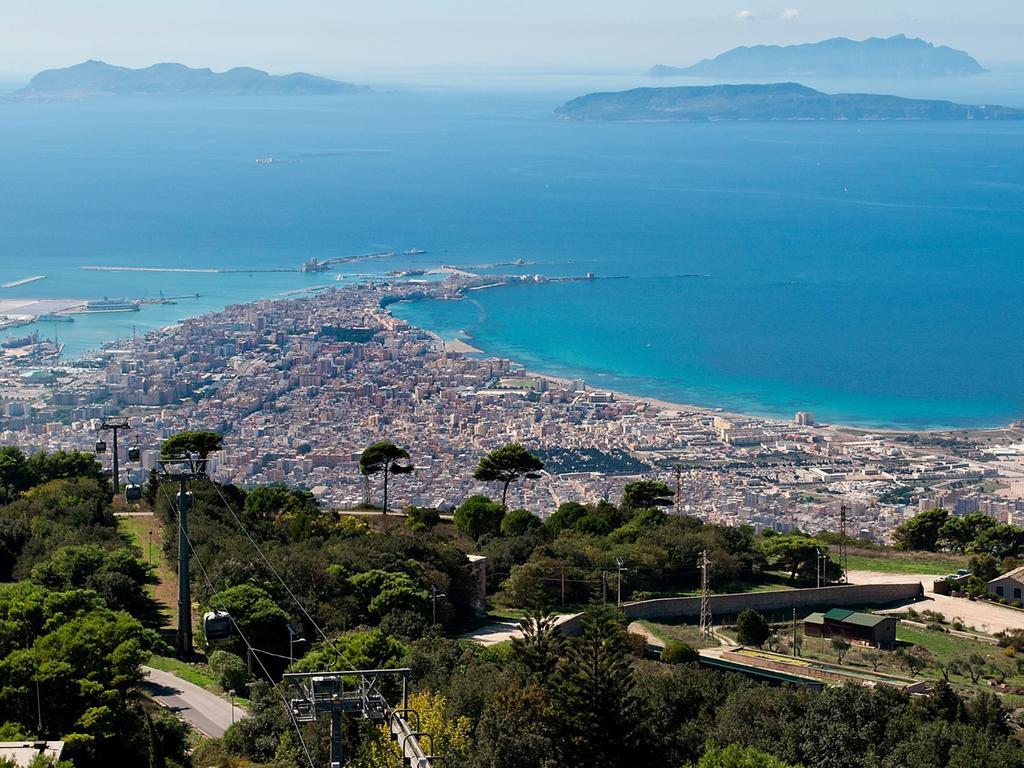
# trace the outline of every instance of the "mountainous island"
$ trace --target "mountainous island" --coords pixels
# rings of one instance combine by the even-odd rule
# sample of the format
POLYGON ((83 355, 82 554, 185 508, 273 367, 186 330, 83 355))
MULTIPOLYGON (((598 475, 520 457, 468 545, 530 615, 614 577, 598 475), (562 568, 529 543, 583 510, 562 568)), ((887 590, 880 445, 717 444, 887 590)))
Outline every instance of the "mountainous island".
POLYGON ((116 66, 100 61, 92 60, 66 68, 46 70, 34 76, 26 88, 15 93, 22 98, 80 98, 109 95, 325 95, 354 93, 366 89, 361 86, 300 72, 278 76, 250 67, 237 67, 218 74, 207 68, 193 68, 177 63, 162 63, 139 69, 116 66))
POLYGON ((639 88, 621 92, 593 93, 573 99, 555 111, 556 116, 568 120, 598 122, 673 122, 740 121, 937 120, 969 120, 1024 119, 1024 111, 1003 106, 973 106, 944 101, 910 99, 887 95, 861 94, 827 94, 796 83, 780 83, 761 85, 730 85, 639 88))
POLYGON ((900 34, 887 38, 871 38, 861 41, 844 38, 833 38, 821 42, 786 46, 765 45, 735 48, 712 59, 705 59, 689 67, 655 66, 649 72, 650 76, 662 77, 685 76, 769 78, 785 77, 884 78, 892 79, 960 76, 981 74, 987 71, 968 53, 945 46, 936 46, 929 42, 900 34))

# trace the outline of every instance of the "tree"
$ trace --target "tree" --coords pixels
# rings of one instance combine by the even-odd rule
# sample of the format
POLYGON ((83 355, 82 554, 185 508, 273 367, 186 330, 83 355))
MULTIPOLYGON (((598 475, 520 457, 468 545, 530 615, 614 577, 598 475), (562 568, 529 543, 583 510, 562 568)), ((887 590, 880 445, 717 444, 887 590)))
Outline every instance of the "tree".
POLYGON ((664 482, 649 480, 639 480, 625 484, 622 507, 638 510, 672 506, 674 493, 664 482))
POLYGON ((772 633, 771 627, 763 615, 749 608, 744 610, 738 615, 736 623, 737 640, 741 645, 752 646, 761 648, 768 639, 772 633))
POLYGON ((505 514, 505 508, 485 496, 479 495, 473 495, 461 504, 454 513, 454 524, 462 531, 477 540, 485 534, 498 534, 505 514))
POLYGON ((946 509, 936 508, 919 513, 910 520, 895 528, 892 535, 893 543, 897 549, 906 550, 936 551, 941 531, 950 516, 946 509))
POLYGON ((161 457, 168 459, 184 457, 193 454, 197 454, 199 459, 205 461, 209 455, 222 449, 223 437, 220 433, 207 430, 200 430, 196 431, 184 431, 164 440, 161 446, 161 457))
POLYGON ((563 530, 573 528, 577 522, 588 514, 588 510, 584 505, 574 501, 567 501, 560 504, 554 513, 549 516, 545 522, 545 526, 554 537, 563 530))
POLYGON ((818 551, 828 551, 815 539, 800 535, 794 535, 773 536, 761 541, 759 547, 761 553, 768 561, 770 566, 786 568, 790 573, 790 580, 795 581, 802 576, 810 578, 816 573, 818 551))
POLYGON ((1013 525, 997 524, 981 531, 969 546, 969 551, 980 554, 984 553, 993 555, 996 559, 1000 560, 1006 557, 1017 557, 1024 549, 1024 529, 1013 525))
POLYGON ((983 530, 994 526, 998 523, 991 517, 980 512, 976 512, 963 516, 950 516, 940 529, 940 540, 942 544, 953 551, 964 552, 983 530))
POLYGON ((689 768, 802 768, 799 766, 793 766, 753 747, 744 747, 737 744, 731 744, 722 748, 710 746, 698 762, 689 766, 689 768))
POLYGON ((842 638, 838 637, 832 638, 831 645, 837 656, 838 663, 842 664, 845 656, 852 646, 849 642, 842 638))
POLYGON ((383 473, 383 513, 386 517, 388 510, 388 499, 389 477, 393 475, 411 474, 414 470, 413 464, 409 463, 410 455, 408 451, 389 441, 379 441, 369 446, 362 452, 359 463, 361 474, 368 477, 375 474, 383 473))
POLYGON ((542 610, 536 610, 520 620, 519 624, 522 636, 512 638, 513 655, 527 670, 532 677, 540 684, 548 684, 558 664, 563 646, 563 637, 556 627, 557 617, 542 610))
MULTIPOLYGON (((233 586, 221 591, 211 597, 210 604, 214 609, 227 611, 245 634, 252 646, 264 650, 277 652, 287 648, 289 615, 277 605, 267 592, 253 584, 246 583, 233 586)), ((226 647, 240 656, 246 652, 246 648, 241 638, 234 634, 226 647)))
POLYGON ((556 747, 560 765, 569 768, 589 768, 596 765, 619 768, 634 764, 640 721, 639 705, 633 694, 635 682, 628 638, 619 612, 608 606, 593 606, 582 616, 583 632, 581 637, 571 643, 567 656, 555 675, 555 710, 559 723, 556 747))
POLYGON ((882 653, 875 649, 867 649, 861 653, 862 660, 869 664, 872 668, 872 670, 877 672, 880 665, 884 657, 882 653))
POLYGON ((491 451, 481 459, 473 475, 475 479, 487 482, 499 482, 503 483, 502 498, 502 507, 507 509, 507 494, 510 484, 522 478, 538 478, 545 465, 542 460, 525 449, 521 444, 513 443, 491 451))
POLYGON ((246 662, 238 655, 222 650, 218 650, 210 654, 208 661, 211 670, 217 677, 218 683, 225 692, 233 690, 241 695, 246 693, 245 684, 249 678, 246 662))
POLYGON ((666 645, 661 654, 660 660, 665 663, 674 665, 696 663, 700 657, 699 651, 686 643, 679 641, 669 641, 666 645))
POLYGON ((986 553, 972 555, 969 560, 968 569, 972 575, 984 582, 990 581, 995 578, 1001 573, 1000 568, 1000 563, 994 555, 986 553))
POLYGON ((540 529, 543 525, 542 521, 534 514, 525 509, 516 509, 509 512, 502 520, 500 528, 502 535, 507 536, 520 536, 532 531, 540 529))

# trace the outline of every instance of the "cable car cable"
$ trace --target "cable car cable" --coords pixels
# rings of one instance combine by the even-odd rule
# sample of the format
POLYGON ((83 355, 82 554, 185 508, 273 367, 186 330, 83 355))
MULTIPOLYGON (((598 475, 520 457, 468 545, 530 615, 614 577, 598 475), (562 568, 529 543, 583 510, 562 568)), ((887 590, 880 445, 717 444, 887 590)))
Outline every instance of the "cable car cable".
MULTIPOLYGON (((280 689, 279 684, 275 682, 263 662, 259 657, 256 649, 250 642, 230 612, 225 611, 235 629, 253 658, 255 658, 271 686, 278 695, 292 724, 296 731, 302 749, 309 764, 310 768, 316 767, 299 725, 285 695, 280 689)), ((216 590, 194 545, 187 534, 179 529, 185 539, 193 558, 199 567, 207 586, 211 593, 211 606, 216 595, 216 590)), ((176 512, 174 504, 170 502, 172 513, 176 518, 176 512)), ((159 491, 163 493, 166 501, 167 497, 164 487, 160 486, 159 491)))

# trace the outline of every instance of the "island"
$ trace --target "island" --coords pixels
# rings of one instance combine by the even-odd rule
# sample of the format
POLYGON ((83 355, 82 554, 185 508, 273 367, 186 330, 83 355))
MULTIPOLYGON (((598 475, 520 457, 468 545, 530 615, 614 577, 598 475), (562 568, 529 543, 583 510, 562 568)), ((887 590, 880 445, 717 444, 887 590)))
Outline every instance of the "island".
POLYGON ((162 63, 139 69, 111 65, 101 61, 90 60, 70 67, 46 70, 35 75, 26 87, 14 93, 20 98, 80 98, 115 95, 324 95, 345 94, 363 91, 365 87, 300 72, 284 75, 271 75, 261 70, 240 66, 218 74, 207 68, 191 68, 179 63, 162 63))
POLYGON ((998 106, 971 106, 945 101, 911 99, 888 95, 860 94, 827 94, 796 83, 639 88, 619 92, 593 93, 573 99, 554 111, 557 117, 567 120, 594 122, 686 122, 733 121, 792 121, 969 120, 1023 119, 1024 110, 998 106))
POLYGON ((648 73, 656 77, 695 76, 706 77, 791 78, 818 77, 868 79, 878 78, 899 79, 977 75, 987 71, 966 52, 900 34, 886 38, 873 38, 857 41, 841 37, 813 43, 784 46, 764 45, 734 48, 712 59, 705 59, 689 67, 655 66, 648 73))

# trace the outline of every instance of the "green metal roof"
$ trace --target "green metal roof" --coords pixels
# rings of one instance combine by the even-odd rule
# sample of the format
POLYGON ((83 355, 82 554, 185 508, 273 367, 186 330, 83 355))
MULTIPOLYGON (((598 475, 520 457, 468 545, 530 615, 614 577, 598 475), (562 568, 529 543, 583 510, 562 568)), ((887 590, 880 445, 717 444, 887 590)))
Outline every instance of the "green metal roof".
POLYGON ((825 614, 818 612, 809 615, 804 619, 805 623, 815 624, 820 625, 824 623, 825 614))
POLYGON ((853 613, 844 620, 844 623, 868 627, 873 627, 884 622, 888 618, 892 618, 883 615, 860 613, 853 613))
POLYGON ((891 617, 881 615, 858 612, 837 608, 829 611, 823 615, 823 619, 857 626, 870 627, 876 626, 891 617))
POLYGON ((834 608, 824 614, 824 618, 833 621, 843 621, 847 619, 847 617, 854 613, 853 611, 844 609, 834 608))

